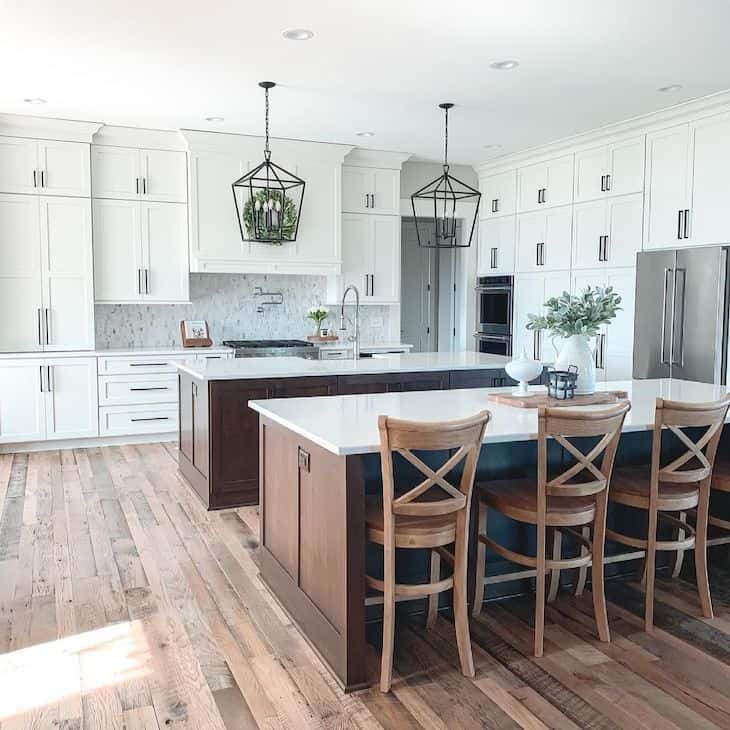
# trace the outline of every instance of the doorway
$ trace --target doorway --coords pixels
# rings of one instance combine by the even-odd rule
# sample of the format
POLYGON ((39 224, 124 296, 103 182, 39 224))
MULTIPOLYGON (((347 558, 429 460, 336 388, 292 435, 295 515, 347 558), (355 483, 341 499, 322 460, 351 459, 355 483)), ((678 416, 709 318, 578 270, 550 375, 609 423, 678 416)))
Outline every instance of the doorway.
MULTIPOLYGON (((457 332, 457 321, 458 279, 456 251, 452 249, 421 248, 418 244, 414 217, 402 217, 401 228, 401 342, 413 345, 413 352, 452 351, 456 350, 457 332)), ((461 236, 461 221, 457 221, 457 237, 461 236)))

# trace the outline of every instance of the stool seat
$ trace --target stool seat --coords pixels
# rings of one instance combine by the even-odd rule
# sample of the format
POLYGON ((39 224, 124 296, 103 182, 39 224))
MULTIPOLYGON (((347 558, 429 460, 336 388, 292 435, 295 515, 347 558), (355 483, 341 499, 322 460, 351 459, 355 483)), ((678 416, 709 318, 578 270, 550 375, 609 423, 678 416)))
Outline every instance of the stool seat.
MULTIPOLYGON (((399 548, 428 548, 449 545, 455 541, 456 529, 456 513, 451 514, 425 517, 409 515, 394 515, 395 546, 399 548)), ((367 497, 366 502, 366 525, 368 541, 384 545, 384 515, 382 497, 367 497)))
MULTIPOLYGON (((609 496, 611 501, 633 507, 648 509, 650 496, 650 466, 639 466, 637 467, 617 467, 614 471, 609 496)), ((696 507, 699 500, 699 484, 695 482, 674 484, 660 481, 659 486, 657 507, 660 511, 675 512, 684 511, 696 507)))
MULTIPOLYGON (((478 498, 488 506, 513 519, 531 524, 537 524, 538 502, 536 481, 527 479, 489 481, 477 484, 478 498)), ((588 524, 593 521, 596 511, 596 497, 560 497, 548 496, 546 500, 546 526, 575 526, 588 524)))

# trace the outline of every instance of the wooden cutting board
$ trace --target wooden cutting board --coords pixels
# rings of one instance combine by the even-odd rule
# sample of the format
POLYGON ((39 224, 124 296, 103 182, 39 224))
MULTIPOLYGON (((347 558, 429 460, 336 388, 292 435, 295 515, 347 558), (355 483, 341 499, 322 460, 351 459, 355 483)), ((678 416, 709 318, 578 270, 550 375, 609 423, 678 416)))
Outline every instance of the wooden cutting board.
POLYGON ((576 395, 571 399, 561 400, 550 397, 546 392, 536 393, 525 396, 517 396, 506 393, 496 393, 488 395, 488 399, 500 404, 518 408, 559 407, 574 407, 605 404, 612 404, 628 398, 628 393, 624 391, 605 391, 587 395, 576 395))

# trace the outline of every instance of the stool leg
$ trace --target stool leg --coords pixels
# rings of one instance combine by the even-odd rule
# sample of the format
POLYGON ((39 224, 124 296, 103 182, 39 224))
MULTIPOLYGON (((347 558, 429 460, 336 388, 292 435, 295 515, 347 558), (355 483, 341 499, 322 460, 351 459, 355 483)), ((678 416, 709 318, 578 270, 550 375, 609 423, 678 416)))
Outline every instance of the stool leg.
MULTIPOLYGON (((683 562, 685 550, 678 550, 676 553, 672 573, 672 577, 675 578, 679 576, 683 562)), ((676 528, 676 540, 682 540, 685 538, 685 531, 680 528, 676 528)), ((682 521, 686 521, 687 517, 687 513, 683 511, 679 513, 679 519, 682 521)))
MULTIPOLYGON (((426 626, 429 629, 434 627, 438 613, 439 594, 431 594, 428 599, 428 608, 426 626)), ((430 582, 433 583, 440 581, 441 569, 441 559, 439 553, 435 550, 431 550, 430 582)))
POLYGON ((656 556, 657 528, 658 510, 650 508, 648 514, 648 530, 645 573, 645 631, 650 632, 653 630, 653 618, 656 556))
POLYGON ((384 592, 383 615, 383 640, 382 644, 380 688, 382 692, 389 692, 391 687, 394 643, 395 607, 395 548, 391 545, 385 545, 384 550, 384 592))
MULTIPOLYGON (((574 595, 577 597, 581 597, 584 591, 587 578, 588 566, 584 566, 578 569, 578 579, 577 581, 574 595)), ((585 525, 582 529, 582 536, 588 540, 590 537, 590 527, 585 525)), ((585 556, 588 551, 584 546, 581 546, 581 556, 585 556)))
MULTIPOLYGON (((553 568, 551 571, 550 585, 548 593, 547 602, 552 603, 556 598, 559 590, 561 570, 558 568, 553 568)), ((556 527, 553 531, 553 542, 552 559, 556 561, 560 560, 562 555, 562 533, 556 527)))
POLYGON ((546 578, 546 532, 544 523, 537 525, 536 594, 535 626, 534 647, 534 653, 536 657, 543 657, 544 637, 545 598, 546 578))
POLYGON ((696 577, 699 595, 703 616, 707 618, 712 618, 713 614, 707 569, 707 540, 709 509, 709 484, 703 484, 700 489, 700 496, 697 513, 695 548, 695 559, 696 577))
POLYGON ((462 672, 465 677, 474 677, 475 673, 471 645, 468 619, 467 590, 468 512, 468 508, 459 512, 457 516, 454 560, 453 593, 454 614, 457 644, 462 672))
POLYGON ((595 619, 600 640, 604 642, 610 642, 610 635, 607 614, 604 583, 604 560, 607 502, 607 496, 605 492, 598 497, 596 514, 594 524, 592 547, 592 564, 591 568, 592 574, 592 594, 595 619))
POLYGON ((487 505, 479 500, 478 505, 477 534, 476 547, 476 557, 474 575, 474 593, 472 611, 472 616, 478 616, 481 612, 485 591, 485 583, 484 583, 486 559, 486 545, 479 540, 479 535, 486 535, 487 527, 487 505))

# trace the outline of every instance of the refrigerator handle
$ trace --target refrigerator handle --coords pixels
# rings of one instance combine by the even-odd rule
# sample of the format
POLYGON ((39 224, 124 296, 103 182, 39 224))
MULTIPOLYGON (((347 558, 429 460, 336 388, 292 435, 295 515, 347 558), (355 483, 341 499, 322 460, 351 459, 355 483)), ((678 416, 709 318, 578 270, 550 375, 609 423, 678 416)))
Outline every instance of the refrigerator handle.
POLYGON ((661 351, 660 360, 660 364, 665 365, 671 364, 666 359, 666 353, 665 349, 667 317, 667 310, 668 290, 669 276, 673 269, 667 267, 664 270, 664 283, 663 292, 662 315, 661 351))
MULTIPOLYGON (((672 365, 684 366, 685 312, 687 274, 686 269, 678 267, 674 273, 675 308, 676 306, 677 284, 678 275, 682 273, 682 287, 680 303, 679 328, 679 359, 675 360, 674 351, 674 332, 673 334, 671 360, 672 365)), ((676 322, 673 319, 673 331, 676 322)))

